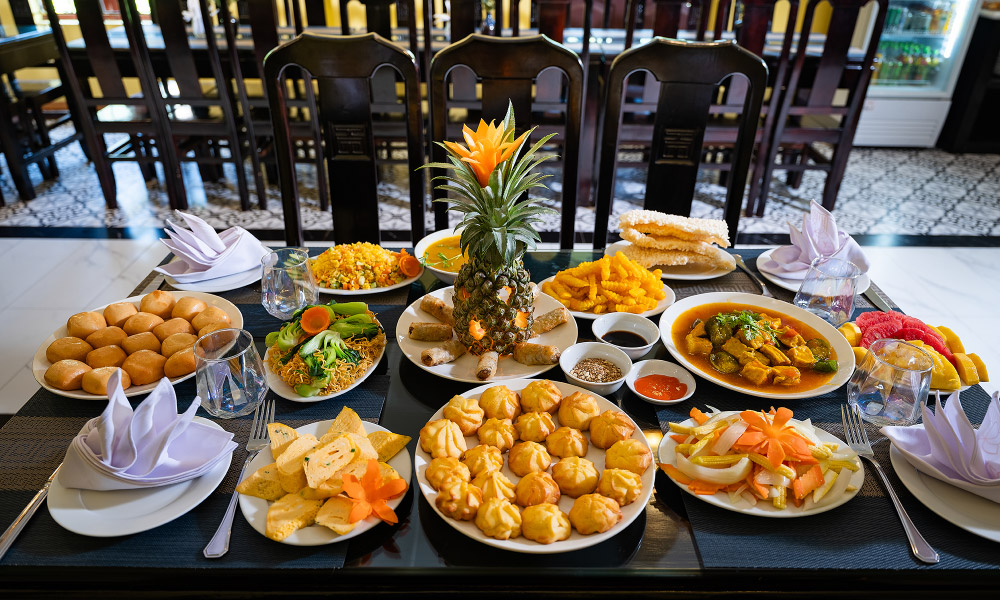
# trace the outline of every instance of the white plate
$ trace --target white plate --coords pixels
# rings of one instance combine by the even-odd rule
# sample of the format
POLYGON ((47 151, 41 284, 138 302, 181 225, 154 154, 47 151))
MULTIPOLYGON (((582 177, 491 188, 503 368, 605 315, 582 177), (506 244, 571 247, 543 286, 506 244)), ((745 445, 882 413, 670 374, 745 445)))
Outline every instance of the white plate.
MULTIPOLYGON (((798 279, 782 278, 761 269, 761 265, 770 259, 772 252, 777 249, 775 247, 764 252, 757 257, 756 262, 758 270, 764 278, 778 286, 793 293, 798 292, 802 280, 798 279)), ((866 273, 862 273, 858 280, 857 285, 856 294, 862 294, 869 288, 871 283, 870 276, 866 273)))
POLYGON ((890 443, 889 455, 894 469, 905 487, 923 504, 933 512, 955 525, 974 534, 995 542, 1000 542, 1000 504, 958 488, 920 472, 908 462, 900 451, 890 443))
MULTIPOLYGON (((786 509, 777 509, 769 501, 759 501, 752 506, 745 502, 734 504, 729 501, 727 491, 710 495, 700 495, 693 492, 685 486, 668 477, 685 492, 710 504, 732 511, 757 516, 779 518, 790 518, 814 515, 831 510, 845 503, 858 494, 864 481, 865 469, 859 458, 855 455, 860 468, 852 473, 850 482, 856 489, 851 492, 845 491, 840 498, 825 504, 815 506, 805 511, 805 505, 798 507, 790 499, 786 504, 786 509)), ((662 439, 658 451, 658 463, 675 465, 675 448, 678 443, 666 434, 662 439)), ((815 433, 822 442, 839 443, 842 449, 850 449, 846 443, 822 429, 815 427, 815 433)), ((688 426, 695 423, 694 419, 687 419, 681 423, 688 426)), ((792 418, 791 423, 801 422, 792 418)))
MULTIPOLYGON (((486 536, 472 521, 458 521, 444 515, 438 509, 435 503, 437 492, 426 480, 424 473, 432 458, 418 445, 415 454, 414 461, 421 492, 430 505, 447 524, 468 537, 487 545, 516 552, 542 554, 569 552, 598 544, 621 532, 644 511, 653 491, 656 467, 653 463, 642 475, 642 492, 635 501, 621 508, 622 520, 611 529, 603 533, 582 536, 574 528, 569 539, 546 545, 521 537, 508 540, 499 540, 486 536)), ((602 412, 610 409, 621 410, 616 404, 583 388, 563 382, 553 382, 565 396, 579 391, 595 397, 602 412)), ((598 472, 603 472, 605 451, 590 444, 585 458, 593 462, 598 472)), ((512 391, 519 392, 533 380, 519 379, 504 382, 512 391)), ((470 390, 461 395, 467 398, 478 399, 485 390, 495 384, 487 384, 470 390)), ((561 510, 568 515, 575 499, 562 495, 558 504, 561 510)), ((516 485, 520 478, 510 470, 505 457, 504 474, 516 485)), ((637 425, 632 437, 647 443, 642 431, 637 425)), ((466 442, 469 448, 479 445, 477 436, 468 436, 466 442)), ((429 420, 442 418, 443 406, 429 420)), ((557 416, 552 414, 554 423, 559 427, 557 416)), ((589 432, 583 432, 587 438, 589 443, 589 432)), ((553 465, 559 457, 553 457, 553 465)))
MULTIPOLYGON (((46 357, 46 350, 51 343, 57 339, 67 336, 67 330, 64 323, 44 341, 34 355, 32 366, 33 375, 40 386, 55 394, 72 398, 88 400, 106 400, 108 395, 97 395, 88 393, 82 390, 67 391, 58 389, 48 384, 44 378, 45 373, 51 364, 46 357)), ((172 292, 175 298, 192 297, 202 300, 209 306, 216 306, 224 310, 231 320, 230 326, 234 328, 243 328, 243 316, 237 307, 231 302, 220 297, 200 292, 172 292)), ((147 393, 153 390, 159 381, 148 384, 140 385, 133 385, 124 391, 126 398, 147 393)), ((133 302, 137 307, 144 295, 138 295, 97 307, 89 310, 96 312, 102 312, 107 305, 119 302, 133 302)), ((186 375, 170 379, 171 384, 175 384, 195 376, 193 372, 186 375)))
MULTIPOLYGON (((667 265, 658 265, 653 267, 661 270, 661 279, 693 281, 708 280, 726 275, 735 270, 735 266, 731 269, 721 268, 709 265, 697 265, 696 264, 675 266, 667 265)), ((606 248, 605 254, 611 256, 632 244, 627 241, 619 241, 612 244, 606 248)))
POLYGON ((726 388, 749 395, 778 400, 810 398, 834 391, 848 381, 855 367, 854 352, 844 336, 828 323, 812 313, 786 302, 752 294, 733 292, 714 292, 687 297, 673 305, 660 317, 660 332, 661 340, 668 351, 678 362, 693 373, 726 388), (825 384, 810 390, 788 393, 783 393, 733 385, 701 369, 690 361, 684 353, 674 345, 671 330, 676 319, 688 310, 701 305, 728 302, 755 307, 773 314, 786 315, 809 326, 830 343, 838 359, 838 370, 830 381, 825 384))
MULTIPOLYGON (((216 489, 228 471, 232 458, 231 453, 228 458, 222 459, 205 475, 179 483, 147 489, 98 491, 66 488, 61 485, 59 475, 54 479, 49 490, 47 502, 48 510, 55 521, 67 530, 83 535, 98 537, 108 537, 128 535, 152 529, 183 515, 198 505, 216 489)), ((221 430, 220 425, 196 415, 193 420, 221 430)))
MULTIPOLYGON (((674 292, 668 285, 664 283, 663 288, 665 295, 664 299, 660 300, 656 306, 652 309, 638 314, 638 316, 646 317, 650 317, 658 315, 664 312, 675 301, 676 297, 674 292)), ((604 314, 609 313, 596 314, 592 312, 585 312, 570 310, 570 313, 575 317, 590 320, 595 320, 604 314)), ((538 285, 538 289, 541 291, 543 283, 554 281, 554 276, 542 280, 538 285)), ((543 296, 549 296, 544 291, 539 294, 543 296)))
MULTIPOLYGON (((318 288, 319 292, 328 294, 344 296, 354 296, 381 293, 401 288, 409 285, 421 277, 425 271, 422 266, 420 271, 416 276, 405 279, 398 283, 388 286, 369 289, 351 290, 337 289, 321 287, 318 288)), ((310 267, 312 266, 312 262, 318 257, 310 257, 310 267)))
POLYGON ((190 283, 180 283, 170 276, 165 276, 165 281, 173 287, 179 290, 212 293, 234 290, 256 282, 260 280, 262 276, 262 271, 261 267, 254 267, 254 268, 238 273, 208 280, 190 283))
MULTIPOLYGON (((326 526, 314 525, 299 529, 279 543, 297 546, 313 546, 330 544, 344 541, 362 534, 382 522, 378 517, 371 516, 356 524, 353 530, 344 535, 338 535, 326 526)), ((260 498, 239 494, 239 506, 248 523, 261 535, 266 534, 266 515, 271 502, 260 498)), ((412 474, 410 455, 405 447, 387 463, 394 468, 409 486, 412 474)), ((265 466, 274 462, 270 447, 265 447, 251 462, 245 472, 246 476, 265 466)), ((318 438, 325 434, 333 420, 327 420, 301 426, 295 430, 302 434, 312 434, 318 438)), ((377 424, 363 421, 366 433, 388 430, 377 424)), ((399 496, 387 501, 388 506, 395 510, 405 496, 405 492, 399 496)))
MULTIPOLYGON (((271 371, 270 363, 265 353, 264 364, 267 382, 270 389, 283 398, 296 402, 307 403, 317 402, 339 396, 355 388, 370 376, 373 371, 377 368, 385 352, 385 347, 384 345, 377 357, 369 368, 356 380, 348 387, 344 389, 333 393, 329 395, 320 395, 309 397, 303 397, 298 395, 291 386, 278 376, 271 371)), ((267 352, 271 351, 270 347, 267 352)))
MULTIPOLYGON (((420 300, 416 300, 404 311, 397 323, 396 338, 401 350, 408 359, 423 370, 447 379, 473 383, 482 383, 476 376, 475 371, 478 364, 478 357, 467 353, 450 363, 428 367, 421 362, 420 355, 424 349, 436 346, 439 342, 427 342, 411 340, 408 335, 409 325, 413 322, 439 322, 434 317, 420 309, 420 300)), ((515 361, 511 356, 500 360, 496 373, 491 381, 496 382, 539 375, 558 365, 524 365, 515 361)), ((578 334, 576 322, 572 320, 528 341, 532 343, 557 346, 561 352, 576 343, 578 334)), ((540 294, 534 298, 534 316, 537 317, 562 306, 554 299, 544 294, 540 294)), ((448 305, 452 304, 453 286, 429 292, 432 296, 442 299, 448 305)))

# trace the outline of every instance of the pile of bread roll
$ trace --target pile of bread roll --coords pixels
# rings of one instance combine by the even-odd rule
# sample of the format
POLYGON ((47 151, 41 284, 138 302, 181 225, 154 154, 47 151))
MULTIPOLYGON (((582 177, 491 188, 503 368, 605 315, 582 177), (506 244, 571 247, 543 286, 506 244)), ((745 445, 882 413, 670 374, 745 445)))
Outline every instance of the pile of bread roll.
POLYGON ((87 311, 70 316, 66 324, 67 336, 55 340, 46 348, 46 358, 51 364, 44 376, 46 383, 60 390, 82 390, 92 394, 105 396, 108 378, 119 368, 123 371, 121 378, 123 388, 157 382, 163 377, 174 378, 192 373, 195 369, 193 346, 198 338, 212 331, 230 326, 232 320, 224 310, 191 296, 177 298, 169 291, 156 290, 143 297, 138 306, 131 302, 119 302, 108 305, 102 312, 87 311))

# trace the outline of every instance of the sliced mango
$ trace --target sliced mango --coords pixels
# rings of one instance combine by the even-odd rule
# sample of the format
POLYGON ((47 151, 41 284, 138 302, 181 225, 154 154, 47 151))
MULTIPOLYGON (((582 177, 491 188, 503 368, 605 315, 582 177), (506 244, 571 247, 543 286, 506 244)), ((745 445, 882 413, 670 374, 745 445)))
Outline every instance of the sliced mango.
POLYGON ((862 335, 862 331, 856 323, 852 322, 846 322, 837 329, 842 333, 852 347, 856 347, 859 346, 862 335))
POLYGON ((962 386, 962 382, 956 369, 946 358, 931 347, 919 340, 908 342, 914 345, 920 347, 930 355, 934 362, 931 379, 931 387, 940 390, 957 390, 962 386))
POLYGON ((962 344, 961 340, 957 334, 949 328, 944 326, 937 326, 936 329, 944 336, 948 349, 953 353, 965 353, 964 345, 962 344))
POLYGON ((851 348, 854 352, 856 365, 860 366, 868 352, 866 348, 855 346, 851 348))
POLYGON ((978 384, 980 380, 976 366, 972 360, 965 353, 954 353, 954 357, 956 362, 958 374, 963 384, 968 385, 974 385, 978 384))
POLYGON ((976 367, 980 382, 988 382, 989 380, 988 372, 984 363, 978 355, 973 353, 966 354, 969 359, 973 362, 976 367))

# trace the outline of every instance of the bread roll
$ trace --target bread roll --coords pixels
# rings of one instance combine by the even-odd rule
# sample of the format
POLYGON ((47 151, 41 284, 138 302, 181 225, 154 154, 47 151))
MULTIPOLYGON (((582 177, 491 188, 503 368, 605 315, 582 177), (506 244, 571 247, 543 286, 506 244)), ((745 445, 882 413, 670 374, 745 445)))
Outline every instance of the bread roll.
POLYGON ((179 299, 174 306, 171 313, 171 317, 176 318, 182 318, 191 321, 200 313, 207 308, 207 304, 198 298, 187 296, 179 299))
POLYGON ((189 333, 176 333, 164 339, 161 345, 160 352, 163 356, 170 358, 172 354, 182 350, 192 348, 197 339, 196 335, 189 333))
POLYGON ((155 290, 143 297, 140 303, 140 311, 150 313, 158 316, 165 320, 171 318, 171 314, 176 302, 174 295, 170 292, 161 290, 155 290))
POLYGON ((138 310, 135 305, 129 302, 119 302, 108 305, 104 310, 103 315, 108 325, 122 327, 126 320, 138 312, 138 310))
POLYGON ((159 353, 161 349, 161 344, 158 338, 151 332, 145 332, 129 336, 122 344, 122 348, 130 355, 141 350, 148 350, 159 353))
POLYGON ((160 317, 154 314, 143 312, 139 312, 128 319, 124 324, 123 329, 129 336, 145 332, 150 332, 158 325, 162 324, 165 321, 160 317))
POLYGON ((46 359, 51 363, 55 363, 61 360, 70 359, 81 361, 85 360, 87 355, 93 348, 88 342, 76 337, 64 337, 56 340, 51 343, 46 350, 46 359))
POLYGON ((221 308, 214 306, 209 306, 192 319, 192 325, 199 330, 212 323, 223 322, 221 323, 230 324, 231 320, 227 313, 221 308))
POLYGON ((192 347, 176 352, 167 359, 163 367, 163 371, 164 375, 170 378, 178 377, 192 373, 195 369, 195 359, 192 347))
POLYGON ((195 330, 192 326, 189 321, 179 318, 172 318, 160 324, 153 328, 153 332, 161 342, 172 335, 178 333, 189 333, 193 334, 195 330))
POLYGON ((227 323, 223 322, 212 322, 198 330, 197 337, 202 337, 212 332, 217 330, 229 328, 231 326, 227 323))
POLYGON ((121 366, 130 376, 132 383, 136 385, 143 385, 156 382, 164 376, 164 366, 167 359, 158 353, 148 350, 140 350, 128 356, 121 366))
POLYGON ((85 339, 94 332, 107 326, 105 319, 102 314, 94 312, 81 312, 70 317, 67 321, 67 335, 73 337, 85 339))
POLYGON ((45 381, 51 386, 63 390, 76 390, 82 388, 82 379, 84 374, 92 369, 86 364, 78 360, 64 359, 55 363, 48 368, 44 376, 45 381))
POLYGON ((85 340, 94 348, 98 348, 106 346, 115 345, 120 346, 128 336, 122 328, 115 326, 108 326, 93 333, 85 340))
MULTIPOLYGON (((82 378, 82 386, 83 390, 89 393, 97 395, 107 395, 107 383, 113 372, 121 370, 117 367, 108 366, 93 369, 85 373, 82 378)), ((131 385, 131 381, 128 373, 122 370, 120 379, 123 390, 128 389, 131 385)))
POLYGON ((98 348, 88 353, 86 357, 86 363, 91 367, 95 369, 105 367, 120 367, 123 363, 127 356, 126 352, 120 347, 115 345, 98 348))

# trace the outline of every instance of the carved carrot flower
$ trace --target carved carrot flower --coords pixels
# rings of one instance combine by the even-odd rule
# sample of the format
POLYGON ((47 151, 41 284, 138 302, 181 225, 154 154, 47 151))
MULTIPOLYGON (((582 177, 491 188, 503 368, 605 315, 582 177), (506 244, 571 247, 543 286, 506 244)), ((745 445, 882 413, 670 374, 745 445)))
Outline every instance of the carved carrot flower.
POLYGON ((800 462, 807 463, 815 462, 809 448, 810 442, 801 436, 788 422, 794 414, 790 409, 781 407, 774 412, 770 419, 766 413, 754 411, 743 411, 740 416, 749 426, 736 442, 733 447, 765 455, 772 466, 776 468, 781 465, 787 455, 800 462))
POLYGON ((479 125, 475 132, 463 124, 463 135, 467 146, 455 142, 443 141, 444 146, 462 161, 468 164, 475 174, 480 186, 484 188, 488 186, 490 177, 497 165, 511 157, 520 146, 530 131, 525 131, 518 139, 513 139, 513 129, 509 133, 502 122, 498 127, 493 120, 488 125, 482 118, 479 125))
POLYGON ((389 524, 395 524, 399 521, 393 510, 388 506, 387 501, 400 495, 406 491, 408 485, 401 479, 394 479, 388 482, 383 482, 378 462, 374 459, 370 459, 365 473, 359 481, 354 475, 348 474, 344 476, 343 490, 352 501, 353 506, 348 518, 350 523, 356 523, 373 514, 389 524))

